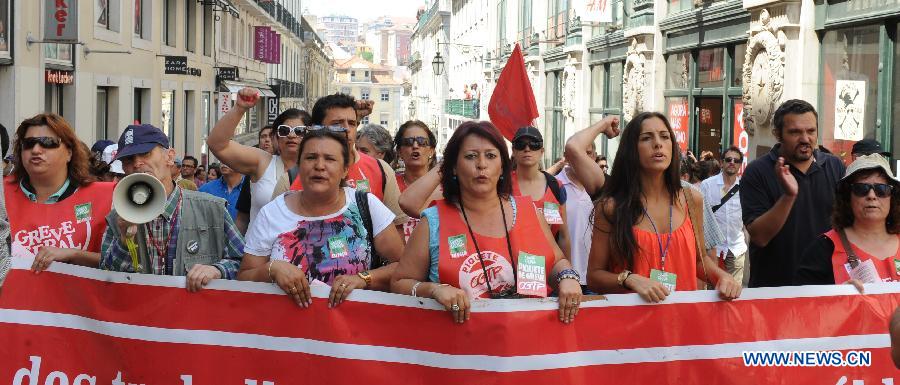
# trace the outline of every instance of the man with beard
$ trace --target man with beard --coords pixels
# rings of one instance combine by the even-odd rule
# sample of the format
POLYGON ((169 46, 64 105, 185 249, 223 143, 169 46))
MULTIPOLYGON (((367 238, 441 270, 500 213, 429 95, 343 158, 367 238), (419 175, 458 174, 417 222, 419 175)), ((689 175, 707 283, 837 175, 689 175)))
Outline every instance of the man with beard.
POLYGON ((175 151, 169 147, 169 140, 162 131, 151 125, 129 125, 119 140, 119 151, 115 157, 121 161, 125 174, 144 173, 152 175, 163 184, 167 198, 164 211, 149 222, 142 224, 131 224, 122 219, 114 208, 107 216, 107 227, 103 239, 100 266, 104 270, 179 276, 186 276, 186 286, 189 291, 196 292, 214 279, 235 279, 243 253, 243 240, 226 208, 226 200, 208 194, 184 189, 173 182, 170 169, 174 165, 175 151), (129 245, 133 241, 137 246, 135 252, 129 251, 129 245))
POLYGON ((742 282, 744 271, 744 264, 747 251, 747 246, 744 238, 741 208, 739 194, 740 185, 738 173, 743 162, 743 155, 738 147, 731 147, 724 151, 722 159, 723 168, 720 173, 705 180, 701 183, 701 190, 707 203, 711 204, 714 217, 724 235, 724 243, 717 246, 718 255, 724 259, 726 269, 735 279, 738 283, 742 282))
POLYGON ((840 159, 817 149, 818 124, 816 110, 808 102, 794 99, 786 101, 776 110, 773 120, 773 133, 778 141, 771 151, 750 163, 744 173, 739 191, 743 219, 750 237, 750 287, 783 286, 793 284, 799 257, 804 248, 818 236, 831 228, 830 216, 835 194, 836 185, 845 172, 845 167, 840 159))

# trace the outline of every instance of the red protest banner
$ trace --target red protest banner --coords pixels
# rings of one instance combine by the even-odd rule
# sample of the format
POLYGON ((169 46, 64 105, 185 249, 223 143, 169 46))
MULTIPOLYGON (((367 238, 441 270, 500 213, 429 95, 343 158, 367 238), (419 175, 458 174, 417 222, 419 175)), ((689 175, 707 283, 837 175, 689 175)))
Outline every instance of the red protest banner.
POLYGON ((677 292, 660 304, 647 304, 632 294, 609 296, 602 300, 586 301, 573 325, 559 323, 555 300, 475 300, 471 320, 459 326, 431 300, 360 290, 352 292, 350 299, 332 310, 327 307, 328 286, 314 286, 312 307, 300 309, 272 284, 216 280, 198 294, 185 291, 183 278, 105 272, 56 262, 39 276, 28 271, 32 260, 14 257, 14 265, 0 296, 0 384, 128 384, 358 384, 362 375, 368 383, 441 384, 583 384, 603 379, 619 384, 888 384, 898 372, 890 361, 887 320, 900 301, 900 288, 893 284, 866 285, 866 295, 859 295, 851 285, 748 289, 739 301, 722 302, 713 291, 677 292), (744 365, 745 351, 833 351, 849 358, 854 351, 870 352, 869 366, 776 367, 744 365))
POLYGON ((499 77, 488 106, 488 111, 491 121, 510 142, 516 132, 520 127, 530 126, 539 115, 531 84, 528 78, 520 47, 517 43, 513 51, 499 77))

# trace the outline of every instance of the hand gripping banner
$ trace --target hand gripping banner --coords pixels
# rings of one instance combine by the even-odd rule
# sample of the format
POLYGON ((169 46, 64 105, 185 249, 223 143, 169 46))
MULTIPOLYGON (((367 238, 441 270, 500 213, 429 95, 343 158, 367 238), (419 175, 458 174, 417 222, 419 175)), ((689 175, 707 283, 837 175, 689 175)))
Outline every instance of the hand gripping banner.
POLYGON ((635 295, 616 295, 585 302, 573 325, 560 324, 553 299, 475 301, 471 320, 459 326, 433 301, 406 296, 358 290, 334 310, 327 307, 328 286, 313 286, 314 305, 307 309, 299 308, 273 284, 215 281, 199 293, 186 292, 184 278, 107 272, 59 263, 39 275, 29 271, 31 259, 14 257, 14 267, 0 292, 0 385, 163 384, 187 385, 214 384, 257 385, 315 384, 833 384, 841 385, 892 384, 899 373, 891 363, 887 321, 900 300, 900 287, 895 284, 870 284, 862 296, 850 285, 749 289, 735 302, 721 302, 712 291, 676 293, 661 304, 646 304, 635 295), (793 356, 778 366, 760 365, 764 353, 783 352, 793 356))

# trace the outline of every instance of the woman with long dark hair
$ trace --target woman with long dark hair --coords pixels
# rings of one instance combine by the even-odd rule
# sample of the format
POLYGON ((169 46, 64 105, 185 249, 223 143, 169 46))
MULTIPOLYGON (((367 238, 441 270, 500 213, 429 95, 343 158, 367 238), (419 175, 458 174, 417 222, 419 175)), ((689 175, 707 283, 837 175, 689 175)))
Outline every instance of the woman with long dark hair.
POLYGON ((528 197, 511 197, 510 160, 502 136, 489 121, 463 123, 454 132, 446 147, 440 173, 444 199, 423 212, 424 219, 415 229, 393 278, 391 287, 393 292, 433 298, 451 312, 455 321, 461 323, 468 319, 472 299, 485 298, 547 297, 550 287, 557 288, 559 295, 559 319, 567 323, 573 320, 581 300, 579 277, 552 238, 549 227, 528 197))
POLYGON ((603 196, 595 207, 593 236, 588 266, 587 284, 592 290, 602 293, 619 293, 633 291, 649 302, 660 302, 676 290, 698 290, 698 279, 715 284, 722 298, 733 299, 740 295, 741 286, 728 273, 718 268, 716 262, 705 256, 703 233, 703 198, 697 190, 681 188, 679 170, 679 153, 674 134, 666 117, 658 112, 643 112, 634 117, 623 131, 612 173, 603 188, 603 196))

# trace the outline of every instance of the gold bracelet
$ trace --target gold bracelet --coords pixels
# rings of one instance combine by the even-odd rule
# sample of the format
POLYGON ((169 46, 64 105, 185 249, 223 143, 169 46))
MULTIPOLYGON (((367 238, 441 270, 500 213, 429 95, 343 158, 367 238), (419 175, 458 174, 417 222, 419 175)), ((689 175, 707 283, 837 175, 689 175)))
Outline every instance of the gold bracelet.
POLYGON ((272 270, 271 272, 272 265, 274 262, 274 260, 270 260, 270 261, 268 264, 268 276, 270 280, 270 283, 274 283, 275 282, 274 279, 272 275, 272 270))

